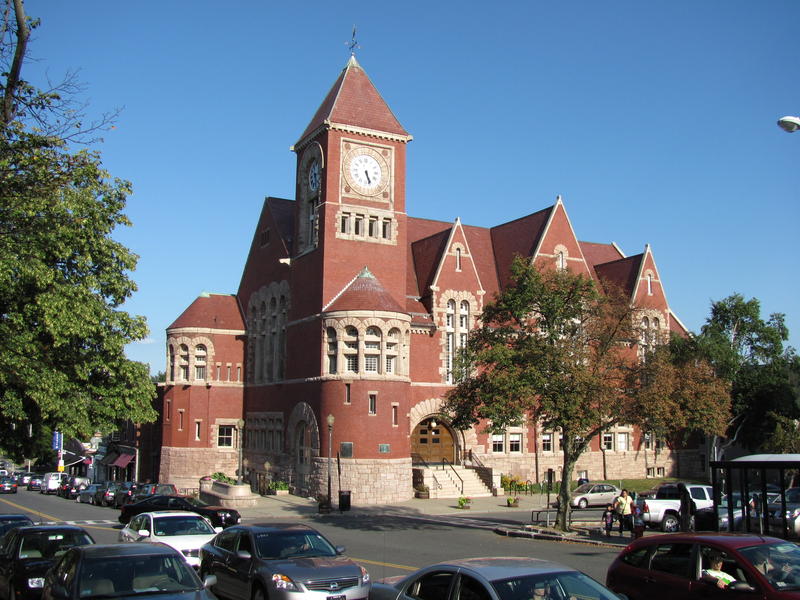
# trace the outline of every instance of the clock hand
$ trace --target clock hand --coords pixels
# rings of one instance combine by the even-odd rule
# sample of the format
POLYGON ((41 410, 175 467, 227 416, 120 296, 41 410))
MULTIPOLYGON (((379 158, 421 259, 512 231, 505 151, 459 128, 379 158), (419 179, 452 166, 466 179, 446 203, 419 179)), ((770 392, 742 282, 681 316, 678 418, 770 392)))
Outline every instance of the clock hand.
POLYGON ((367 170, 365 170, 365 175, 367 179, 369 185, 370 183, 371 185, 371 180, 370 178, 367 170))

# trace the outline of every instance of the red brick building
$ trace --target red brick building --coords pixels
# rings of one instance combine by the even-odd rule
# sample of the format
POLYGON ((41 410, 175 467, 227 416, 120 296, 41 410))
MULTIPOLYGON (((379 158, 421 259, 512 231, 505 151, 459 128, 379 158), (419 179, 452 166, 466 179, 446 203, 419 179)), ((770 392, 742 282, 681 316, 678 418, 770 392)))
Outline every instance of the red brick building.
MULTIPOLYGON (((487 228, 408 217, 405 194, 407 133, 356 61, 352 57, 293 148, 297 155, 296 200, 267 198, 260 215, 236 296, 202 295, 167 330, 168 365, 164 399, 164 435, 160 477, 187 486, 211 471, 236 472, 240 439, 239 419, 244 419, 243 449, 245 472, 251 480, 268 477, 289 481, 302 494, 326 490, 329 454, 340 459, 334 468, 333 487, 351 490, 354 503, 398 501, 413 495, 412 481, 426 480, 433 494, 458 495, 461 476, 470 494, 488 493, 503 472, 538 482, 549 467, 558 472, 562 463, 557 433, 534 427, 513 428, 501 435, 453 431, 438 411, 452 380, 453 359, 485 305, 508 282, 510 262, 517 254, 621 285, 640 309, 643 345, 684 328, 669 309, 653 255, 647 245, 643 253, 627 257, 617 245, 578 241, 560 197, 553 205, 508 223, 487 228), (484 478, 474 478, 476 469, 425 470, 425 465, 447 461, 462 466, 466 455, 484 478)), ((673 470, 674 455, 630 427, 618 427, 596 440, 578 464, 577 473, 593 479, 669 475, 673 470)))

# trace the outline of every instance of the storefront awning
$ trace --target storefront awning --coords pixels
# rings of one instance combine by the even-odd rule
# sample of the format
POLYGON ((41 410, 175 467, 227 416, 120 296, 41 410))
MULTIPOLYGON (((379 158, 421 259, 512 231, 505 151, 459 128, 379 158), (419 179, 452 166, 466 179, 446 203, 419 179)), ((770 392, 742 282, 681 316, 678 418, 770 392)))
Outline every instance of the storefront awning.
POLYGON ((106 465, 110 465, 114 463, 119 456, 119 454, 115 452, 111 452, 107 454, 101 459, 100 463, 106 465))
POLYGON ((125 468, 133 459, 134 455, 128 453, 119 455, 117 459, 112 463, 112 467, 113 466, 121 468, 125 468))

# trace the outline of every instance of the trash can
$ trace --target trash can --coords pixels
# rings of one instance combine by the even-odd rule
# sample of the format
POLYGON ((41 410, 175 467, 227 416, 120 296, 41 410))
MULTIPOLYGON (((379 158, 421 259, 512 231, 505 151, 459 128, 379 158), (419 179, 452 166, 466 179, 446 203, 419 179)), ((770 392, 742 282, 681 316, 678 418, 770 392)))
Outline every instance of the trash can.
POLYGON ((339 496, 339 512, 349 511, 351 507, 351 491, 347 490, 341 490, 338 492, 339 496))

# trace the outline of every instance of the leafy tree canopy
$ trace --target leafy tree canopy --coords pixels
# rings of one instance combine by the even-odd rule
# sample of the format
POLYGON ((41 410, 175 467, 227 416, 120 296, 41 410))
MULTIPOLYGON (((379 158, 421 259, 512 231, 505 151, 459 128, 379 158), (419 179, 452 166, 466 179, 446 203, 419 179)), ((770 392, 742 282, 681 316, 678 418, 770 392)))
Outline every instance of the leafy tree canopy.
POLYGON ((8 0, 0 47, 0 58, 7 66, 2 87, 2 113, 0 117, 0 426, 5 431, 28 431, 29 423, 33 428, 32 436, 20 435, 5 443, 19 460, 26 451, 33 451, 47 430, 61 430, 66 436, 87 437, 98 431, 112 431, 119 420, 150 421, 156 417, 150 404, 155 392, 145 365, 125 359, 124 346, 147 336, 145 318, 130 315, 119 308, 137 288, 128 275, 136 266, 137 257, 111 237, 115 227, 131 225, 123 211, 131 184, 108 176, 97 152, 71 150, 66 137, 59 135, 68 119, 73 130, 82 131, 77 113, 67 110, 59 92, 38 90, 20 78, 31 22, 25 15, 21 0, 8 0))
POLYGON ((563 465, 559 524, 565 527, 569 488, 575 463, 593 438, 616 424, 634 424, 671 434, 677 428, 724 429, 728 391, 702 363, 695 369, 677 369, 667 358, 645 363, 649 371, 643 372, 635 346, 638 336, 633 327, 635 311, 623 295, 612 288, 600 293, 592 280, 566 270, 540 269, 519 256, 512 265, 512 283, 484 308, 480 327, 472 332, 458 363, 457 383, 443 406, 457 429, 478 425, 493 432, 526 422, 562 432, 563 465), (707 417, 692 408, 692 398, 699 393, 705 394, 704 406, 723 418, 707 417))

